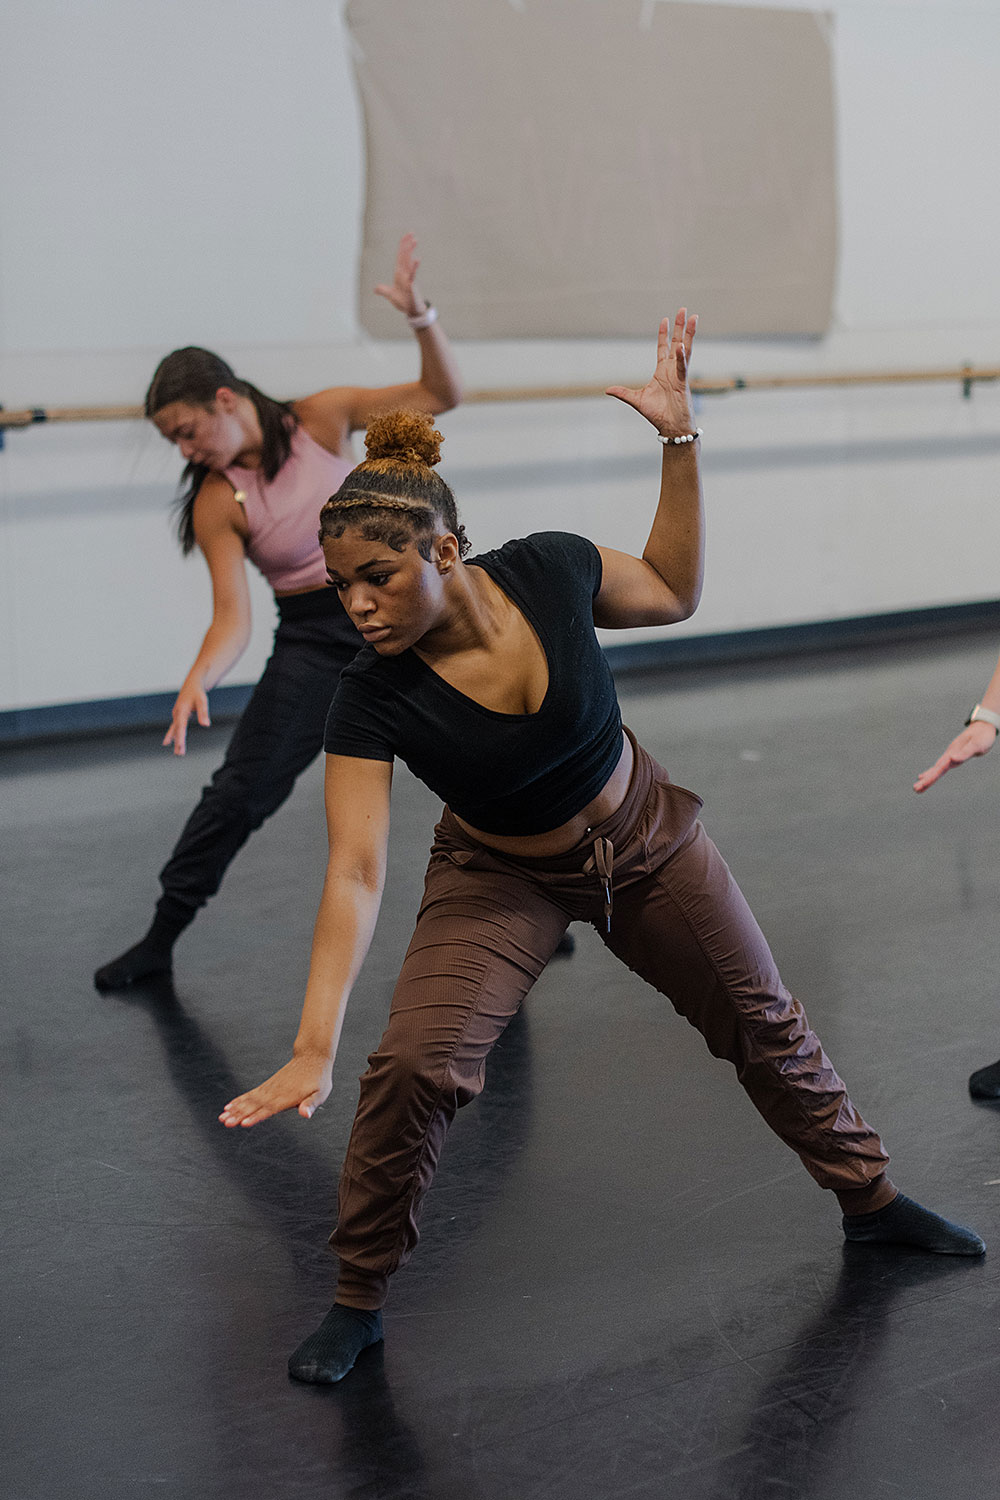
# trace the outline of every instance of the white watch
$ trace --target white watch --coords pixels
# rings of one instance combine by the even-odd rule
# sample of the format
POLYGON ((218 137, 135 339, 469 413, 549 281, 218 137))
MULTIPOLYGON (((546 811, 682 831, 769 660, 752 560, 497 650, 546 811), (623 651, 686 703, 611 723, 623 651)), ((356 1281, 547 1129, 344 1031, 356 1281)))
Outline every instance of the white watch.
POLYGON ((985 722, 991 725, 1000 733, 1000 715, 988 709, 977 703, 965 722, 967 726, 975 722, 985 722))

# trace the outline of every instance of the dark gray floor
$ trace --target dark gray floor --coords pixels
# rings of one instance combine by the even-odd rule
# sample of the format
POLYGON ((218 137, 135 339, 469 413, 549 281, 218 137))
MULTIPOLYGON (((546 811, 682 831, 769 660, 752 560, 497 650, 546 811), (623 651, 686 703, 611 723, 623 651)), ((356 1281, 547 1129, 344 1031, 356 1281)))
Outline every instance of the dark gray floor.
POLYGON ((223 743, 223 732, 196 733, 194 754, 179 764, 149 735, 7 751, 1 820, 5 874, 3 1423, 1 1491, 7 1500, 116 1500, 156 1494, 200 1500, 404 1500, 619 1500, 829 1500, 993 1495, 1000 1454, 996 1408, 1000 1290, 1000 1110, 968 1100, 967 1072, 999 1055, 1000 757, 966 768, 919 800, 908 786, 959 723, 992 669, 996 643, 976 637, 944 645, 622 681, 625 719, 676 778, 705 795, 707 820, 859 1105, 888 1139, 897 1180, 914 1196, 978 1228, 997 1248, 981 1263, 842 1247, 836 1208, 756 1117, 725 1066, 585 929, 574 960, 552 965, 494 1055, 486 1095, 458 1119, 425 1215, 422 1247, 393 1290, 385 1343, 332 1391, 290 1384, 284 1357, 329 1305, 332 1268, 323 1245, 364 1054, 376 1040, 417 897, 435 802, 403 773, 396 789, 392 871, 380 929, 350 1010, 331 1101, 312 1122, 286 1118, 243 1134, 216 1125, 219 1105, 283 1061, 294 1033, 325 852, 318 767, 236 863, 220 897, 179 946, 176 985, 125 998, 96 995, 90 972, 145 930, 155 871, 223 743))

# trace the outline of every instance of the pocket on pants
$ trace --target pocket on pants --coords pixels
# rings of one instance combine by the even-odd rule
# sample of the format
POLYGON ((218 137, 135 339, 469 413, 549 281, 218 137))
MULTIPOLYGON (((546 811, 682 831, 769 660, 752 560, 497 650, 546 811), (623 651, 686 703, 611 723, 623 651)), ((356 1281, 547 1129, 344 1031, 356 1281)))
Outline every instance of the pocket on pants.
POLYGON ((436 867, 440 869, 471 872, 496 867, 496 857, 483 846, 468 846, 452 843, 449 836, 436 836, 431 849, 427 873, 429 877, 436 867))
POLYGON ((647 807, 640 824, 639 833, 646 859, 653 869, 672 855, 689 836, 696 824, 704 802, 696 793, 667 779, 658 777, 654 782, 647 807))

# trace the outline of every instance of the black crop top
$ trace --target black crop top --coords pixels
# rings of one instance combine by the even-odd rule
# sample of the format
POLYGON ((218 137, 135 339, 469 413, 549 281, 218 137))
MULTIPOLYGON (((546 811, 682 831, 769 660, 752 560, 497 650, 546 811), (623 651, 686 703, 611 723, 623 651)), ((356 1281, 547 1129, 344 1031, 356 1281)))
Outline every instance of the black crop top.
POLYGON ((549 680, 544 700, 534 714, 507 714, 484 707, 445 681, 412 650, 384 658, 366 644, 343 673, 326 722, 325 747, 328 753, 390 762, 398 754, 412 772, 473 827, 505 836, 547 832, 574 817, 602 789, 616 767, 622 748, 621 718, 613 679, 594 632, 592 604, 603 577, 600 554, 590 541, 569 533, 544 531, 470 559, 468 565, 481 567, 528 619, 546 652, 549 680))

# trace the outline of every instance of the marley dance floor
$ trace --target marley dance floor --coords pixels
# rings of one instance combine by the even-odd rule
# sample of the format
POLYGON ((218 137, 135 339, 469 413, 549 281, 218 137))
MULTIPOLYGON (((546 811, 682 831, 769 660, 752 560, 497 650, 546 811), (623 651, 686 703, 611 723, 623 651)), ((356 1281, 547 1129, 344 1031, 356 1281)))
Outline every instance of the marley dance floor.
POLYGON ((982 1263, 843 1246, 835 1205, 759 1121, 727 1069, 668 1007, 579 928, 576 958, 551 965, 494 1055, 485 1096, 458 1118, 424 1216, 424 1241, 390 1298, 386 1341, 333 1390, 291 1384, 284 1358, 330 1303, 333 1268, 324 1244, 364 1055, 376 1041, 417 898, 435 802, 403 772, 396 787, 391 873, 382 919, 347 1021, 332 1098, 311 1123, 288 1117, 249 1132, 226 1132, 215 1121, 221 1103, 283 1061, 294 1032, 325 851, 318 766, 238 860, 219 897, 178 948, 175 982, 122 997, 95 994, 90 971, 144 931, 156 868, 223 745, 226 731, 197 732, 185 763, 160 751, 154 734, 7 750, 0 825, 4 862, 2 1444, 0 1491, 6 1500, 260 1499, 265 1500, 633 1500, 937 1500, 995 1495, 1000 1457, 1000 1106, 974 1105, 965 1092, 969 1070, 1000 1055, 1000 753, 917 799, 908 786, 961 720, 993 666, 995 642, 973 636, 954 643, 622 680, 625 719, 678 780, 706 796, 705 816, 861 1109, 883 1132, 906 1191, 982 1231, 992 1248, 982 1263))

